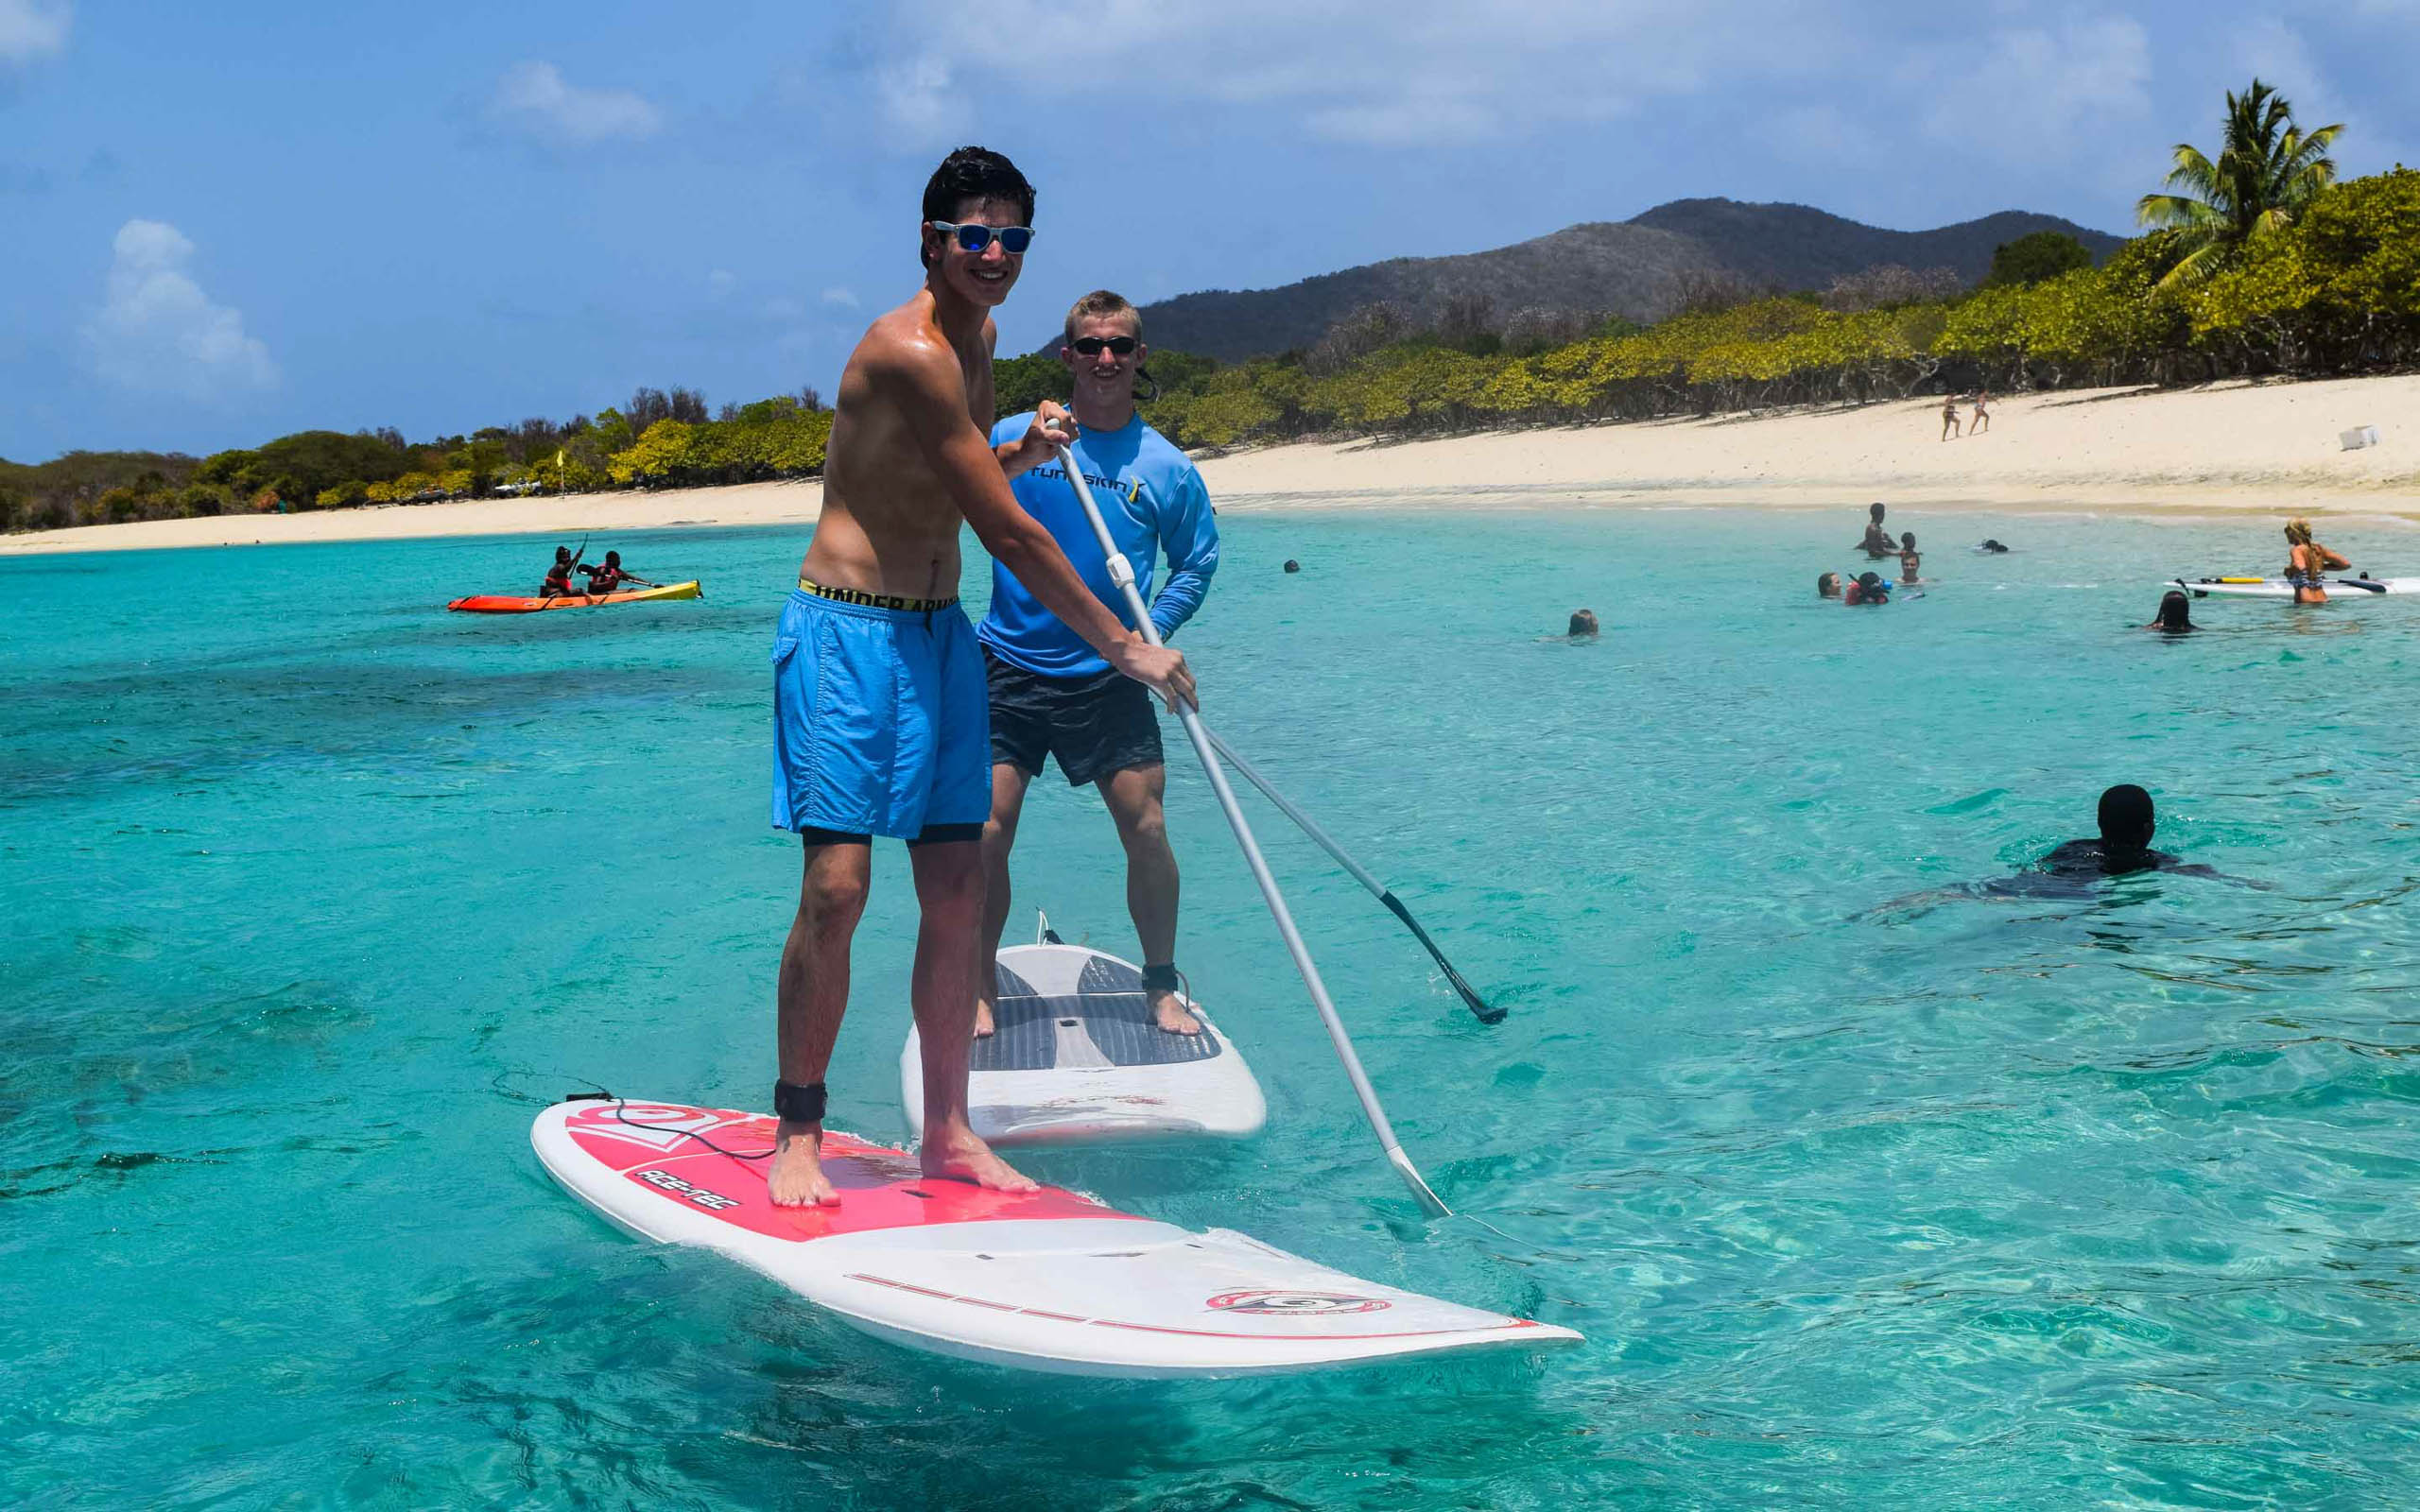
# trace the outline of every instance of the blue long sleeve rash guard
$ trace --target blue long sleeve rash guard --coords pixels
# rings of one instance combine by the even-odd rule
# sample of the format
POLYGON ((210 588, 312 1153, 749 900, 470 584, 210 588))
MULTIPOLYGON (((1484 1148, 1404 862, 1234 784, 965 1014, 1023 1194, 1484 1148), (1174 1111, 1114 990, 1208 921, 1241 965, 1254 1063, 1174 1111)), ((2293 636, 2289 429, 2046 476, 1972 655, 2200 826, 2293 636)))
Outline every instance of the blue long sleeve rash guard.
MULTIPOLYGON (((1084 431, 1071 449, 1115 539, 1127 558, 1159 634, 1167 640, 1200 608, 1219 561, 1219 545, 1213 508, 1199 473, 1183 453, 1136 416, 1116 432, 1084 431), (1168 581, 1153 597, 1154 558, 1164 552, 1169 566, 1168 581)), ((1001 659, 1033 673, 1055 678, 1079 678, 1109 671, 1106 662, 994 560, 991 609, 977 630, 978 640, 1001 659)), ((1132 629, 1132 621, 1063 467, 1055 457, 1013 478, 1011 485, 1021 506, 1049 530, 1094 594, 1132 629)), ((1031 413, 1002 420, 992 432, 994 446, 1016 440, 1031 426, 1031 413)))

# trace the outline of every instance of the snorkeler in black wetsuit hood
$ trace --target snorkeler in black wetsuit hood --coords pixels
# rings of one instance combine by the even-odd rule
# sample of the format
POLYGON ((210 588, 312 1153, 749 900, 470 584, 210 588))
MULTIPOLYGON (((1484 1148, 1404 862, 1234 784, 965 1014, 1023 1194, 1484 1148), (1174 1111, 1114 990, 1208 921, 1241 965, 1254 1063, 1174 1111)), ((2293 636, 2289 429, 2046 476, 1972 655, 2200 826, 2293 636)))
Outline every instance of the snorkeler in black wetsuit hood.
POLYGON ((2054 848, 2031 868, 2017 875, 1907 894, 1870 909, 1863 917, 1911 916, 1946 902, 1979 900, 2089 900, 2097 893, 2094 885, 2105 879, 2150 871, 2223 881, 2266 891, 2271 884, 2229 876, 2204 865, 2182 863, 2176 856, 2150 849, 2156 823, 2152 800, 2147 790, 2134 784, 2121 784, 2105 789, 2099 805, 2100 836, 2068 840, 2054 848))
POLYGON ((2118 784, 2103 791, 2098 807, 2099 837, 2072 839, 2055 847, 2033 868, 2055 877, 2078 880, 2152 870, 2171 870, 2189 875, 2219 876, 2213 868, 2183 865, 2177 857, 2149 848, 2156 826, 2153 801, 2147 791, 2136 784, 2118 784))

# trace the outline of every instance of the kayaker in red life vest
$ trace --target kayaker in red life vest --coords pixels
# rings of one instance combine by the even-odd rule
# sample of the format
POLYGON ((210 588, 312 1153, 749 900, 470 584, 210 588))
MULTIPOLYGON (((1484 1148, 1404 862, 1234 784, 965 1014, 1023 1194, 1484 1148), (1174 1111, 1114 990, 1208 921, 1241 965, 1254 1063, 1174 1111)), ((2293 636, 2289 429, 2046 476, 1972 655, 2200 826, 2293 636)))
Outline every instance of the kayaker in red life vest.
MULTIPOLYGON (((547 571, 538 596, 543 600, 562 596, 579 596, 583 591, 573 586, 571 578, 577 565, 572 549, 558 546, 552 566, 547 571)), ((596 569, 578 569, 594 573, 596 569)))
POLYGON ((657 587, 661 585, 637 576, 622 568, 618 551, 609 551, 601 567, 581 566, 579 570, 589 576, 587 591, 591 595, 604 595, 616 592, 622 583, 632 583, 647 587, 657 587))

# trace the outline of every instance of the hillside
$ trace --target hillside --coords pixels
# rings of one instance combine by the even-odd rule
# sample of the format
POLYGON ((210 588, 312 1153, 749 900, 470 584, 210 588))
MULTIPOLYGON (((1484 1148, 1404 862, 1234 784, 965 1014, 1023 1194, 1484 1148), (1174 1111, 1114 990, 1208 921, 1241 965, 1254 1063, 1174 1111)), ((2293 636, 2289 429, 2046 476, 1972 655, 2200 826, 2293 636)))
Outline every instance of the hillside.
POLYGON ((1691 275, 1733 275, 1752 284, 1791 290, 1815 288, 1878 264, 1953 268, 1969 284, 1983 277, 1996 246, 2039 230, 2066 232, 2104 258, 2122 240, 2050 215, 2013 211, 1927 232, 1899 232, 1872 227, 1800 205, 1742 203, 1720 198, 1672 201, 1622 223, 1585 223, 1509 247, 1458 256, 1396 259, 1324 274, 1274 289, 1190 293, 1145 306, 1146 329, 1153 345, 1234 361, 1313 344, 1340 318, 1363 305, 1391 301, 1428 320, 1455 295, 1484 294, 1500 317, 1524 308, 1611 312, 1643 323, 1672 313, 1681 281, 1691 275))

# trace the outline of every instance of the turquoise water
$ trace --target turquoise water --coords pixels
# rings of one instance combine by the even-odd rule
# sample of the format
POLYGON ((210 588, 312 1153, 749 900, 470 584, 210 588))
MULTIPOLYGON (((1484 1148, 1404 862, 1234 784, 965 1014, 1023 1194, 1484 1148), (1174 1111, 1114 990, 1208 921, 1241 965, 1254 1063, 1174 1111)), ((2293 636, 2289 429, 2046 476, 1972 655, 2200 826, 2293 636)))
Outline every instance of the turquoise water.
MULTIPOLYGON (((1216 726, 1399 890, 1509 1022, 1479 1027, 1389 917, 1256 801, 1260 832, 1409 1151, 1466 1219, 1424 1223, 1375 1151, 1196 770, 1172 765, 1171 823, 1186 870, 1185 968, 1263 1076, 1271 1127, 1244 1150, 1027 1158, 1027 1168, 1159 1218, 1236 1228, 1360 1275, 1579 1327, 1588 1344, 1549 1357, 1181 1386, 1049 1379, 941 1362, 863 1339, 727 1262, 624 1239, 550 1185, 525 1142, 535 1108, 578 1086, 753 1107, 770 1080, 771 982, 795 888, 795 847, 766 828, 768 641, 801 531, 666 533, 618 541, 642 572, 705 578, 709 600, 516 620, 445 615, 444 598, 534 581, 545 545, 502 541, 0 559, 0 1502, 36 1505, 1097 1506, 2393 1505, 2420 1470, 2420 1161, 2412 687, 2420 607, 2205 602, 2191 639, 2146 634, 2160 575, 2270 564, 2274 524, 1921 515, 1932 593, 1869 612, 1816 602, 1811 582, 1862 524, 1855 507, 1822 516, 1725 511, 1228 515, 1226 565, 1189 647, 1216 726), (2132 779, 2159 795, 2162 846, 2263 886, 2140 876, 2081 897, 1892 904, 1907 894, 2004 874, 2090 824, 2100 787, 2132 779), (1608 627, 1594 645, 1543 640, 1585 603, 1608 627), (1993 559, 1954 549, 1989 533, 2021 547, 1993 559)), ((836 1122, 890 1137, 914 912, 901 852, 883 849, 834 1079, 836 1122)), ((1019 900, 1112 950, 1129 941, 1107 819, 1053 778, 1036 786, 1019 853, 1019 900)), ((2328 540, 2379 573, 2415 570, 2407 529, 2344 524, 2328 540)))

